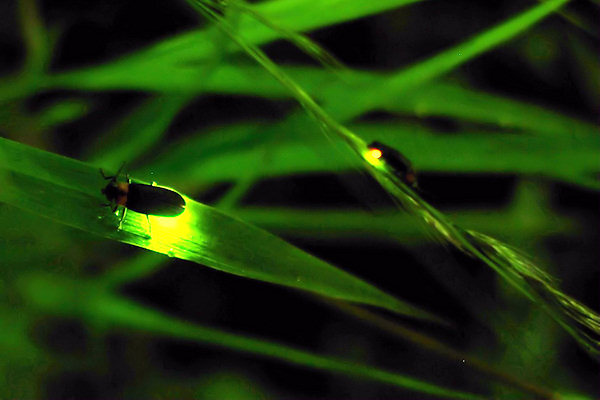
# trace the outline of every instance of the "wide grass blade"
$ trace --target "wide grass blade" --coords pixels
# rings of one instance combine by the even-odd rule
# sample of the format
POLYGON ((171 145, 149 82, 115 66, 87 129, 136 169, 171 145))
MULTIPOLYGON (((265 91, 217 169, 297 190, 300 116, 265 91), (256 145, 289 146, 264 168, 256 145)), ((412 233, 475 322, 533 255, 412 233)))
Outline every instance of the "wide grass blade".
POLYGON ((224 214, 213 208, 186 198, 186 211, 177 218, 150 216, 148 222, 143 214, 129 212, 119 228, 119 220, 104 203, 100 190, 105 183, 97 169, 87 164, 32 148, 15 142, 0 138, 0 178, 3 189, 0 193, 0 201, 84 231, 167 255, 200 263, 228 273, 305 290, 326 296, 378 306, 401 314, 433 321, 440 319, 392 297, 365 282, 306 253, 267 232, 224 214))

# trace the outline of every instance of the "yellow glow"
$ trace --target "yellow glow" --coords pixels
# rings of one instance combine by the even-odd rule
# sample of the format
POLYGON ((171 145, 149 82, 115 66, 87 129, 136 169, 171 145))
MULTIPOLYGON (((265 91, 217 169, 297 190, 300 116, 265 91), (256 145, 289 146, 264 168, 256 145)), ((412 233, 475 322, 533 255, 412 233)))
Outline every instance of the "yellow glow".
POLYGON ((186 258, 185 253, 190 251, 192 247, 205 246, 208 238, 204 233, 203 222, 197 218, 203 213, 192 210, 198 207, 193 200, 183 196, 186 203, 185 211, 180 215, 172 217, 166 217, 153 215, 149 215, 151 230, 147 231, 145 247, 152 250, 174 257, 186 258))
POLYGON ((373 166, 378 167, 380 167, 382 162, 382 154, 381 150, 374 148, 373 149, 369 149, 364 152, 363 156, 367 162, 373 166))
POLYGON ((382 154, 381 150, 374 148, 375 149, 371 149, 369 154, 372 158, 379 159, 381 158, 382 154))

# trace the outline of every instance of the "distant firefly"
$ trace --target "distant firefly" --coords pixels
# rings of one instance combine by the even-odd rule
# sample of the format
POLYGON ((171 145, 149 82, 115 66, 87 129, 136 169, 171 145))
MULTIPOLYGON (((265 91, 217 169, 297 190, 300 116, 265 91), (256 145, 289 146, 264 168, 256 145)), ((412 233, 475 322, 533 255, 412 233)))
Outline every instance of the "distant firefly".
POLYGON ((374 141, 368 145, 369 155, 375 159, 382 160, 391 168, 393 173, 408 186, 415 187, 417 186, 416 174, 410 161, 399 151, 378 141, 374 141))

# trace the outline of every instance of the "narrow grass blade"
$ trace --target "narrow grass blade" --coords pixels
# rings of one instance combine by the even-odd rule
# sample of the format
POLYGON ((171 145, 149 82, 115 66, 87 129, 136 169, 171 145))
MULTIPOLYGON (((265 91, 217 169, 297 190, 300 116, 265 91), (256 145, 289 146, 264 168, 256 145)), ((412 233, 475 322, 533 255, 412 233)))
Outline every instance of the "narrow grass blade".
MULTIPOLYGON (((220 28, 293 94, 296 99, 317 122, 326 136, 343 141, 365 162, 370 173, 396 201, 427 224, 439 237, 461 251, 482 261, 492 268, 512 285, 548 312, 560 324, 594 357, 600 356, 600 317, 591 310, 564 294, 562 301, 557 299, 557 294, 562 293, 537 266, 510 250, 508 246, 487 236, 463 229, 449 221, 445 216, 422 199, 398 177, 385 161, 369 158, 366 142, 341 124, 315 102, 310 95, 278 67, 258 48, 237 35, 229 24, 201 2, 193 1, 199 12, 218 23, 220 28), (556 299, 561 308, 547 298, 556 299), (585 331, 576 324, 583 324, 585 331)), ((444 52, 402 73, 386 87, 377 87, 358 97, 356 102, 338 101, 337 107, 329 108, 335 117, 345 118, 363 108, 371 109, 387 97, 386 91, 390 85, 393 89, 413 87, 433 78, 498 45, 526 29, 565 4, 569 0, 549 0, 468 41, 459 48, 444 52)))
MULTIPOLYGON (((383 240, 392 237, 402 243, 403 246, 419 245, 427 241, 429 237, 410 215, 393 211, 383 212, 376 215, 360 211, 299 210, 291 208, 255 207, 244 206, 231 211, 238 217, 270 231, 302 238, 306 240, 339 240, 343 238, 353 239, 369 237, 383 240)), ((523 238, 534 236, 541 232, 568 233, 575 231, 575 224, 567 218, 549 221, 542 218, 536 218, 525 223, 520 215, 509 210, 490 213, 488 209, 461 213, 454 213, 453 217, 459 224, 488 232, 496 236, 523 238)))
MULTIPOLYGON (((383 0, 375 2, 367 2, 360 0, 345 1, 335 0, 315 0, 311 1, 299 0, 292 0, 280 1, 276 0, 263 2, 251 7, 256 12, 277 25, 284 26, 289 30, 302 32, 316 29, 380 13, 418 2, 422 0, 383 0), (331 12, 332 8, 336 12, 331 12)), ((200 59, 208 55, 209 49, 207 31, 196 30, 191 32, 185 33, 162 42, 148 49, 141 57, 147 57, 151 58, 176 56, 177 58, 200 59)), ((278 32, 262 24, 257 24, 253 18, 248 16, 240 19, 237 31, 248 42, 259 45, 281 38, 282 32, 278 32)), ((238 51, 237 48, 230 51, 238 51)))
POLYGON ((513 38, 552 13, 568 2, 570 0, 548 0, 458 45, 440 53, 420 63, 401 71, 381 85, 370 86, 362 88, 361 95, 349 102, 336 96, 331 96, 325 106, 325 110, 335 118, 339 120, 347 120, 360 115, 366 111, 375 109, 391 102, 400 94, 406 91, 417 87, 454 69, 455 68, 513 38))
MULTIPOLYGON (((88 84, 96 86, 104 84, 110 86, 116 76, 128 76, 138 82, 144 81, 146 86, 154 86, 163 79, 168 80, 165 86, 172 87, 168 82, 173 78, 171 65, 177 64, 194 63, 211 59, 214 49, 212 42, 215 29, 203 29, 184 33, 162 41, 146 49, 115 61, 106 65, 104 69, 107 73, 103 76, 86 73, 98 67, 80 70, 84 77, 89 77, 88 84)), ((383 0, 375 2, 355 1, 344 1, 341 7, 339 0, 314 0, 309 2, 302 0, 266 1, 251 8, 266 19, 294 31, 305 31, 320 28, 379 13, 421 1, 422 0, 383 0), (334 7, 335 13, 329 12, 334 7)), ((39 90, 56 86, 51 80, 22 75, 17 75, 0 81, 0 101, 26 96, 39 90)), ((279 33, 247 16, 240 20, 236 30, 249 41, 256 44, 262 44, 281 38, 279 33)), ((204 71, 197 75, 196 83, 202 82, 204 71)), ((225 48, 226 51, 240 51, 236 48, 225 48)), ((114 90, 124 86, 112 87, 114 90)))
POLYGON ((372 174, 393 198, 406 209, 428 225, 441 241, 448 243, 464 253, 485 263, 509 283, 550 315, 594 358, 600 357, 600 316, 595 312, 560 290, 555 279, 530 260, 524 253, 487 235, 471 230, 466 230, 452 222, 442 213, 430 205, 392 173, 388 166, 378 160, 372 160, 372 174))
POLYGON ((142 105, 138 106, 132 113, 123 119, 110 131, 109 135, 101 137, 99 141, 88 148, 92 149, 84 157, 94 164, 101 162, 116 169, 122 162, 133 160, 158 142, 163 136, 175 116, 191 97, 187 95, 161 95, 145 101, 142 105))
POLYGON ((449 389, 404 375, 353 362, 330 356, 324 356, 272 342, 240 335, 179 320, 139 305, 102 289, 90 282, 76 282, 44 276, 31 276, 21 280, 21 287, 24 294, 34 306, 50 312, 71 315, 87 320, 93 326, 102 326, 107 329, 114 327, 140 330, 173 338, 209 344, 225 348, 275 359, 285 362, 310 368, 348 375, 361 379, 387 384, 421 393, 425 393, 451 399, 482 399, 486 397, 449 389))
MULTIPOLYGON (((48 85, 52 87, 85 90, 129 89, 165 92, 239 94, 279 99, 291 97, 291 93, 274 80, 270 74, 260 67, 240 64, 236 65, 222 63, 216 67, 208 78, 197 66, 175 63, 161 64, 141 62, 127 66, 113 68, 110 64, 48 76, 48 85)), ((501 96, 468 89, 456 84, 447 82, 429 82, 420 86, 417 90, 399 91, 388 101, 382 102, 381 107, 388 111, 395 113, 415 115, 419 117, 440 116, 486 124, 496 125, 506 129, 524 130, 528 133, 548 137, 595 137, 598 129, 593 125, 541 107, 501 96)), ((356 96, 357 89, 369 85, 382 86, 395 76, 346 70, 343 80, 335 79, 330 72, 311 67, 279 67, 312 96, 325 102, 335 101, 336 97, 356 96)))
MULTIPOLYGON (((600 139, 576 140, 559 136, 550 141, 546 138, 529 135, 514 135, 507 131, 499 133, 479 132, 463 132, 450 135, 443 135, 412 125, 371 123, 350 125, 350 129, 366 141, 380 140, 403 151, 420 172, 439 171, 462 173, 494 173, 555 178, 595 189, 600 188, 600 181, 593 179, 582 182, 582 178, 600 173, 600 161, 597 156, 600 151, 600 139), (462 154, 459 159, 454 154, 462 154), (563 166, 557 170, 556 165, 563 166)), ((295 125, 295 121, 288 120, 281 124, 235 124, 210 132, 204 132, 176 143, 158 155, 148 167, 158 169, 173 182, 179 182, 183 175, 187 181, 192 175, 197 182, 210 183, 236 180, 240 176, 239 172, 262 162, 263 149, 269 136, 281 132, 293 132, 311 129, 311 122, 305 120, 301 126, 295 125), (182 161, 195 158, 196 164, 182 161)), ((326 158, 313 150, 324 146, 322 138, 306 138, 291 134, 280 137, 269 145, 269 166, 261 171, 263 177, 315 172, 336 172, 361 167, 361 161, 331 147, 326 158)))

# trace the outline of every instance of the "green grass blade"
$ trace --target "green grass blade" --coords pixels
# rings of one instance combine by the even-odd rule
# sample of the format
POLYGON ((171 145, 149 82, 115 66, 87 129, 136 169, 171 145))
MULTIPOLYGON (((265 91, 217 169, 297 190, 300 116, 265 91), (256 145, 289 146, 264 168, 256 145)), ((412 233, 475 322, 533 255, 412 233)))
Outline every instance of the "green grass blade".
MULTIPOLYGON (((131 64, 129 68, 114 68, 109 64, 87 69, 73 71, 48 77, 49 86, 60 88, 65 87, 82 90, 100 90, 123 89, 192 93, 210 93, 259 96, 269 98, 287 98, 292 95, 271 77, 264 69, 257 66, 221 64, 208 77, 196 66, 181 64, 158 65, 140 60, 140 64, 131 64)), ((416 90, 399 92, 388 101, 382 103, 381 107, 391 112, 421 116, 439 116, 500 126, 505 129, 518 129, 547 137, 564 136, 596 136, 596 126, 541 107, 498 95, 484 93, 446 82, 431 82, 421 86, 416 90)), ((368 85, 384 86, 393 76, 354 71, 345 71, 343 81, 331 76, 330 72, 310 67, 280 67, 295 81, 317 99, 332 101, 337 97, 355 96, 357 87, 368 85)))
POLYGON ((189 96, 183 95, 173 95, 167 96, 161 95, 146 101, 135 109, 132 113, 123 119, 110 131, 109 135, 104 136, 89 148, 91 149, 84 157, 94 164, 101 163, 116 168, 124 162, 135 159, 157 143, 165 134, 174 117, 189 100, 189 96))
POLYGON ((76 316, 89 321, 93 325, 108 328, 114 327, 134 329, 174 338, 204 343, 279 360, 292 364, 353 376, 358 378, 391 385, 421 393, 431 394, 452 399, 481 399, 486 398, 477 395, 448 389, 404 375, 329 356, 323 356, 269 341, 244 336, 179 320, 139 305, 102 289, 90 282, 73 282, 48 276, 39 275, 22 278, 20 287, 24 294, 34 306, 50 312, 76 316))
MULTIPOLYGON (((252 7, 258 14, 278 25, 285 26, 287 30, 300 31, 300 32, 312 30, 380 13, 421 1, 422 0, 383 0, 375 2, 368 2, 360 0, 344 1, 342 6, 339 0, 315 0, 311 1, 299 0, 291 0, 281 1, 267 1, 252 7), (331 12, 332 8, 336 12, 331 12)), ((150 48, 140 56, 144 58, 167 57, 185 58, 198 60, 206 57, 210 52, 210 43, 208 31, 198 30, 183 34, 162 42, 150 48)), ((256 23, 254 19, 249 16, 241 17, 236 31, 248 42, 259 45, 281 38, 282 32, 278 32, 265 25, 256 23)), ((240 51, 236 47, 229 51, 240 51)))
MULTIPOLYGON (((396 211, 381 212, 375 215, 360 211, 300 210, 291 208, 253 207, 243 206, 232 211, 235 215, 265 229, 285 235, 307 239, 334 240, 369 237, 383 240, 392 237, 400 242, 403 246, 418 245, 428 241, 431 237, 415 222, 413 217, 396 211)), ((545 232, 573 233, 575 229, 574 223, 565 217, 550 221, 542 216, 524 222, 521 215, 510 210, 497 212, 492 214, 487 210, 472 211, 452 214, 455 219, 461 226, 469 226, 481 231, 485 231, 495 236, 519 238, 526 238, 545 232)))
POLYGON ((567 3, 570 0, 548 0, 464 42, 420 63, 401 71, 381 85, 371 85, 362 88, 361 95, 349 102, 337 96, 330 96, 325 106, 326 111, 339 120, 349 120, 367 111, 375 109, 391 102, 401 94, 417 87, 452 70, 461 65, 511 39, 523 32, 567 3))
POLYGON ((35 0, 22 0, 18 2, 18 9, 25 46, 27 51, 27 55, 24 68, 25 72, 33 74, 40 73, 46 69, 49 62, 51 51, 49 36, 44 26, 35 0))
MULTIPOLYGON (((193 1, 194 7, 201 13, 219 24, 219 28, 231 38, 293 94, 296 99, 317 122, 326 136, 345 142, 367 165, 371 174, 396 201, 427 224, 442 240, 451 244, 461 251, 487 264, 513 286, 545 310, 594 357, 600 356, 600 316, 565 294, 560 299, 557 295, 562 291, 537 266, 504 244, 488 236, 472 231, 465 230, 449 221, 445 216, 429 204, 398 178, 384 160, 369 159, 366 142, 342 125, 316 103, 310 95, 275 64, 259 49, 236 34, 230 24, 201 2, 193 1)), ((472 39, 459 48, 444 52, 399 75, 394 83, 406 88, 422 83, 509 39, 565 4, 569 0, 549 0, 472 39)), ((356 103, 338 100, 338 109, 333 108, 333 116, 340 117, 339 110, 345 117, 365 105, 370 109, 377 104, 372 102, 376 97, 378 102, 387 97, 377 92, 377 96, 361 96, 356 103)), ((384 92, 388 87, 378 87, 374 89, 384 92)))
MULTIPOLYGON (((67 99, 51 105, 40 111, 36 116, 39 120, 40 127, 49 130, 56 126, 74 121, 84 116, 90 108, 86 101, 75 99, 67 99)), ((4 122, 4 118, 0 117, 0 121, 4 122)))
MULTIPOLYGON (((586 176, 592 177, 600 171, 600 161, 597 156, 600 151, 600 140, 596 138, 574 141, 569 138, 557 137, 550 142, 547 138, 528 135, 515 135, 511 133, 467 132, 450 135, 439 135, 419 127, 408 125, 372 123, 351 125, 350 129, 366 141, 379 140, 401 149, 420 172, 439 171, 463 173, 501 173, 556 178, 598 189, 600 184, 597 180, 579 181, 586 176), (454 154, 462 154, 459 159, 454 154), (563 166, 557 170, 556 165, 563 166)), ((182 180, 209 183, 238 180, 240 172, 261 163, 266 143, 270 136, 279 132, 294 132, 311 129, 310 121, 303 121, 303 125, 297 126, 297 121, 288 120, 282 124, 238 124, 225 127, 174 144, 159 155, 149 167, 156 169, 175 182, 182 180), (197 163, 188 163, 188 159, 196 159, 197 163)), ((314 150, 330 144, 322 142, 322 138, 304 138, 291 134, 281 137, 269 144, 269 165, 261 171, 263 177, 300 173, 321 172, 334 172, 362 167, 360 159, 350 157, 332 147, 325 158, 314 150)))
MULTIPOLYGON (((214 52, 214 29, 202 29, 189 32, 164 40, 149 48, 117 60, 102 67, 105 74, 96 74, 97 67, 92 67, 78 71, 79 77, 86 85, 116 89, 123 88, 123 84, 114 86, 115 79, 128 77, 146 88, 159 85, 162 80, 166 80, 162 90, 172 90, 172 79, 180 82, 181 86, 186 87, 180 78, 181 73, 173 74, 172 65, 183 66, 190 63, 195 66, 190 74, 195 76, 194 87, 201 85, 206 75, 204 69, 197 66, 200 61, 210 63, 214 52)), ((316 29, 383 12, 417 2, 422 0, 383 0, 375 2, 355 1, 346 1, 343 6, 339 6, 339 0, 315 0, 309 2, 302 0, 264 2, 251 8, 257 13, 290 31, 304 31, 316 29), (335 13, 329 12, 334 7, 335 13)), ((44 88, 50 88, 62 85, 59 80, 18 75, 0 81, 0 101, 17 97, 23 97, 44 88)), ((281 38, 281 33, 259 23, 249 16, 244 16, 236 26, 236 31, 248 41, 255 44, 263 44, 281 38)), ((238 47, 226 47, 218 51, 239 51, 238 47)))
MULTIPOLYGON (((556 280, 533 262, 522 252, 506 244, 487 235, 471 230, 466 230, 451 221, 442 213, 430 205, 396 176, 386 163, 376 159, 370 159, 372 175, 398 203, 425 223, 440 240, 450 244, 462 252, 486 264, 510 284, 551 316, 559 324, 594 358, 600 357, 600 315, 560 290, 556 280)), ((364 160, 370 160, 366 154, 364 160)))
POLYGON ((102 206, 106 201, 99 192, 105 183, 95 167, 0 138, 0 177, 3 189, 0 193, 0 201, 93 234, 130 244, 170 256, 197 262, 222 271, 245 277, 306 290, 326 296, 378 306, 401 314, 429 320, 439 320, 429 314, 392 297, 365 282, 306 253, 267 232, 224 214, 210 207, 187 198, 186 212, 175 218, 149 216, 151 230, 143 214, 128 212, 120 230, 118 218, 108 207, 102 206))

